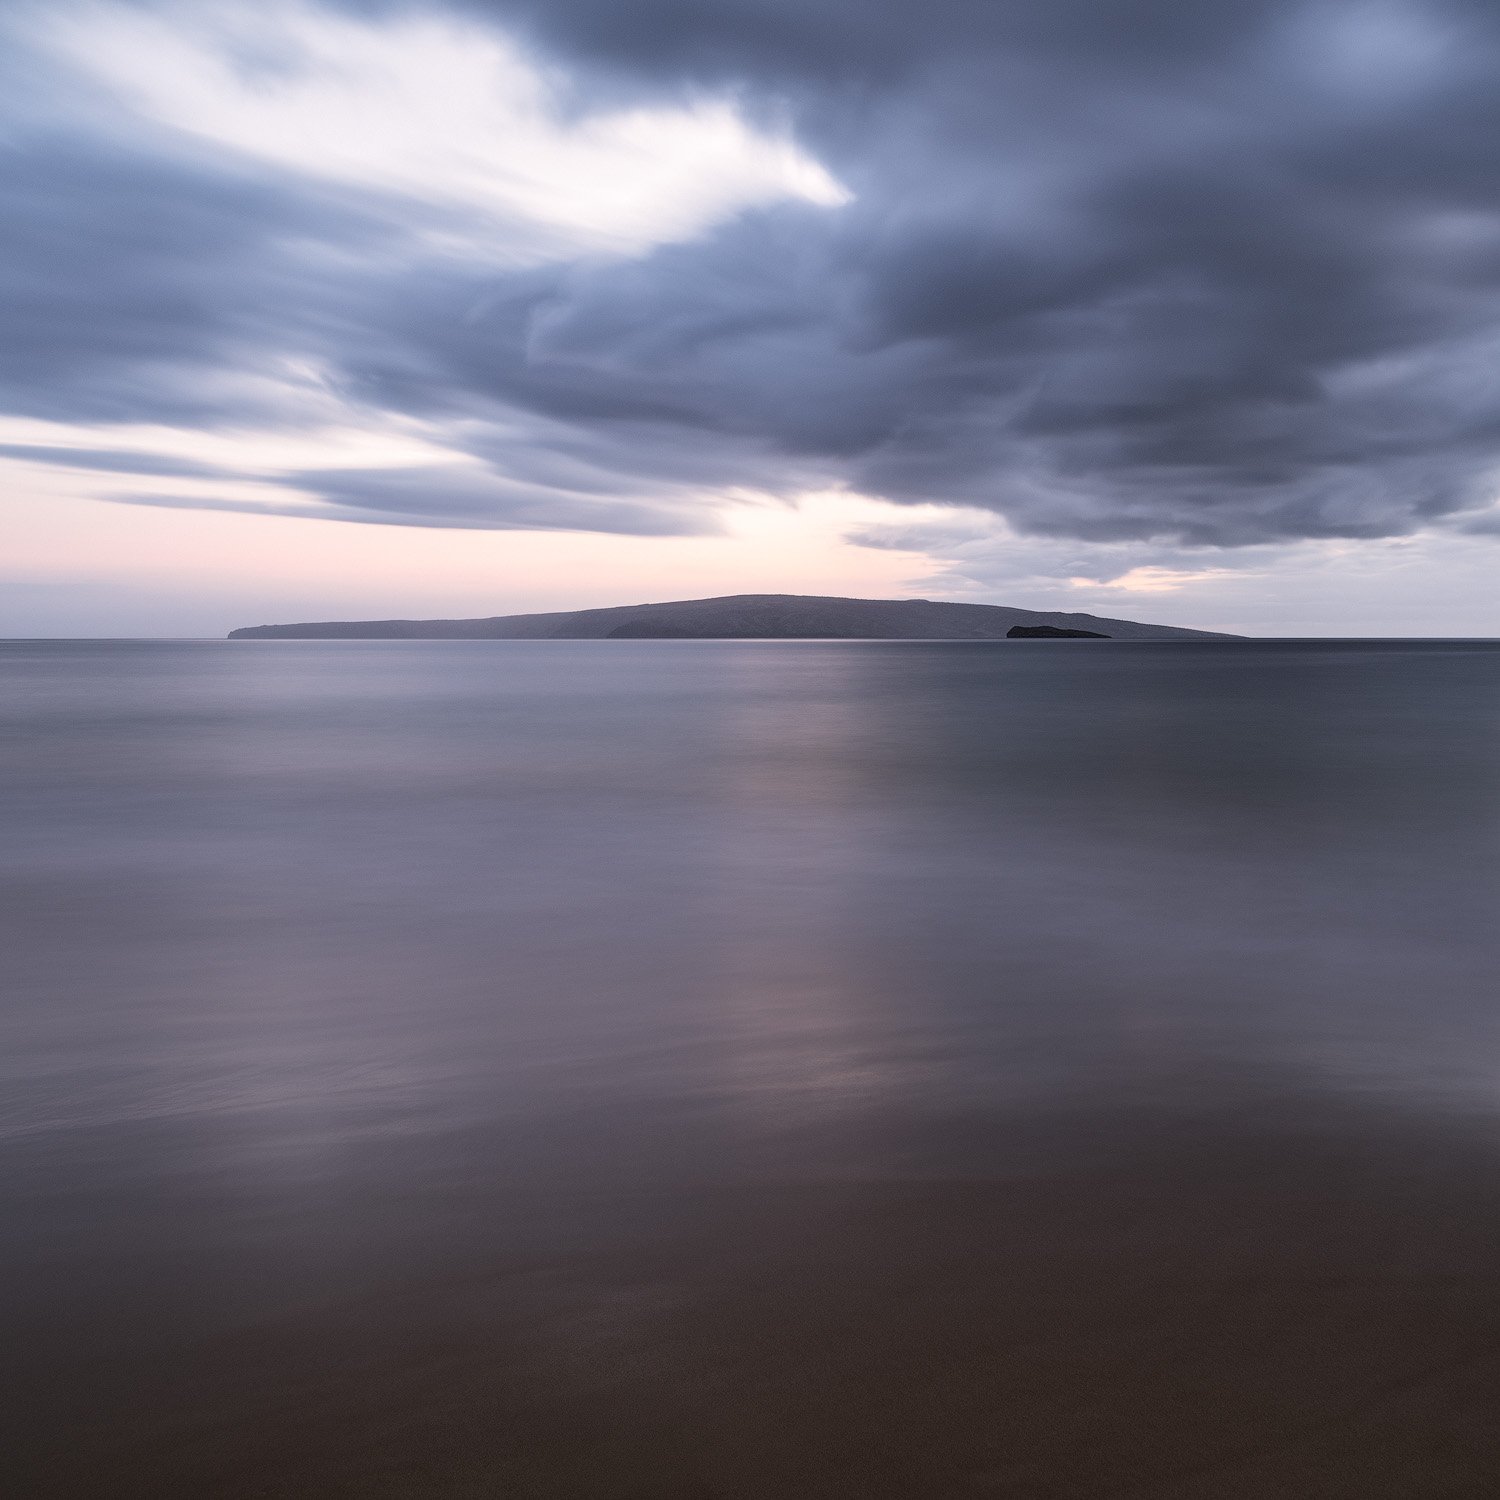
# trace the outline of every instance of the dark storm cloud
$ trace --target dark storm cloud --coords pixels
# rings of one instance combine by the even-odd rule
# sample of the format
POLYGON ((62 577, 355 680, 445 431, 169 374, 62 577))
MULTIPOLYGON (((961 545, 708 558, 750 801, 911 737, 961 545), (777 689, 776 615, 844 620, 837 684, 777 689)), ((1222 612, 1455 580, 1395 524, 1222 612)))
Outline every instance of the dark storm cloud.
MULTIPOLYGON (((913 76, 937 58, 1001 52, 1054 53, 1118 63, 1121 58, 1140 59, 1145 67, 1165 56, 1214 56, 1249 34, 1279 8, 1277 0, 1244 0, 1232 7, 1208 6, 1197 0, 1029 0, 932 0, 918 6, 898 0, 563 0, 458 0, 459 5, 522 27, 572 54, 662 77, 751 78, 759 82, 813 81, 888 85, 913 76)), ((355 0, 356 8, 388 11, 399 6, 355 0)))
POLYGON ((292 238, 322 235, 356 243, 367 232, 355 214, 311 201, 306 194, 220 162, 194 161, 153 153, 149 142, 111 147, 94 136, 40 134, 0 150, 0 325, 0 397, 7 412, 55 420, 191 422, 236 416, 243 394, 225 406, 215 397, 226 376, 243 376, 299 342, 306 301, 295 290, 296 258, 283 247, 292 238))
POLYGON ((1499 448, 1493 368, 1500 345, 1500 37, 1493 7, 1458 3, 1103 3, 736 3, 475 0, 475 6, 618 87, 733 84, 790 115, 799 134, 859 196, 844 211, 767 211, 632 263, 573 272, 493 326, 467 330, 485 353, 467 360, 440 319, 424 331, 481 385, 554 415, 609 420, 609 401, 646 402, 712 444, 752 434, 867 491, 900 501, 950 500, 1002 511, 1023 529, 1103 540, 1163 536, 1197 544, 1395 534, 1488 500, 1499 448))
MULTIPOLYGON (((215 378, 310 358, 346 400, 455 427, 452 441, 489 467, 479 480, 447 471, 293 479, 343 515, 421 524, 693 529, 690 494, 733 486, 781 492, 838 482, 900 502, 948 501, 1004 513, 1021 530, 1098 541, 1162 538, 1203 545, 1403 534, 1490 500, 1500 440, 1500 10, 1476 0, 1049 0, 452 0, 449 9, 519 33, 572 77, 574 107, 732 87, 753 117, 789 128, 856 196, 846 207, 764 207, 649 253, 515 271, 424 250, 414 231, 400 256, 371 250, 402 238, 390 205, 152 155, 148 143, 107 157, 49 143, 47 160, 8 158, 0 285, 18 334, 0 356, 10 411, 121 420, 226 420, 215 378)), ((349 0, 344 9, 379 18, 412 6, 349 0)))

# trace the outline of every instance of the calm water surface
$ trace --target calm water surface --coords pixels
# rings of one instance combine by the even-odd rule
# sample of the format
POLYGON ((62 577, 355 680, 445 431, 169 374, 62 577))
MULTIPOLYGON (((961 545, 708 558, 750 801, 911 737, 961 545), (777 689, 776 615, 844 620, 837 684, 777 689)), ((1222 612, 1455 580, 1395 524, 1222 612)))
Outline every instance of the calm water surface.
POLYGON ((0 1345, 23 1495, 504 1496, 510 1500, 736 1500, 767 1496, 1488 1496, 1500 1481, 1500 646, 1482 643, 1028 644, 638 642, 0 643, 0 1294, 12 1329, 0 1345))

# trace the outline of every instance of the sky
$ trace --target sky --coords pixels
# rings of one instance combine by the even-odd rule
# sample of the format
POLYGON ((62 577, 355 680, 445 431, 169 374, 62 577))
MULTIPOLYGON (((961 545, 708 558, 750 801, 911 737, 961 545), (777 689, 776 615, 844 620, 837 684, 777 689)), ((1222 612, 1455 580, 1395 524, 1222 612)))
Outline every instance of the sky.
POLYGON ((0 12, 0 635, 213 635, 241 625, 306 619, 485 615, 748 591, 939 597, 1098 613, 1267 635, 1500 635, 1500 5, 1488 0, 275 0, 7 0, 0 12))

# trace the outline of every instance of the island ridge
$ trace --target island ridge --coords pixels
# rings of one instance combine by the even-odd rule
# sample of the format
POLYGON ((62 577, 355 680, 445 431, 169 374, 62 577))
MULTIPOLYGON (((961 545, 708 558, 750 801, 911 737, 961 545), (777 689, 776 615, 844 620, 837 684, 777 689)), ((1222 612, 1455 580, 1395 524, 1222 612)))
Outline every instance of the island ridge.
POLYGON ((748 594, 705 599, 469 619, 338 621, 253 626, 230 631, 230 639, 823 639, 992 640, 1023 638, 1012 634, 1018 627, 1033 639, 1042 630, 1122 640, 1240 640, 1240 636, 1075 613, 1038 611, 1005 606, 920 599, 889 600, 776 594, 748 594))

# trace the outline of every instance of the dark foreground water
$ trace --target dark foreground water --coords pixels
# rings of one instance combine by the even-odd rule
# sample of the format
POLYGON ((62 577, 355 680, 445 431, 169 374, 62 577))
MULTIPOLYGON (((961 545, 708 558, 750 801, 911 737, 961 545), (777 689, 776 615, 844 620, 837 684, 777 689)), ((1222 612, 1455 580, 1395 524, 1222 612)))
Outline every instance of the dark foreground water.
POLYGON ((489 1500, 734 1500, 913 1497, 1493 1497, 1500 1478, 1500 647, 1470 644, 272 643, 17 643, 0 646, 3 1155, 0 1189, 7 1495, 123 1497, 485 1497, 489 1500))

